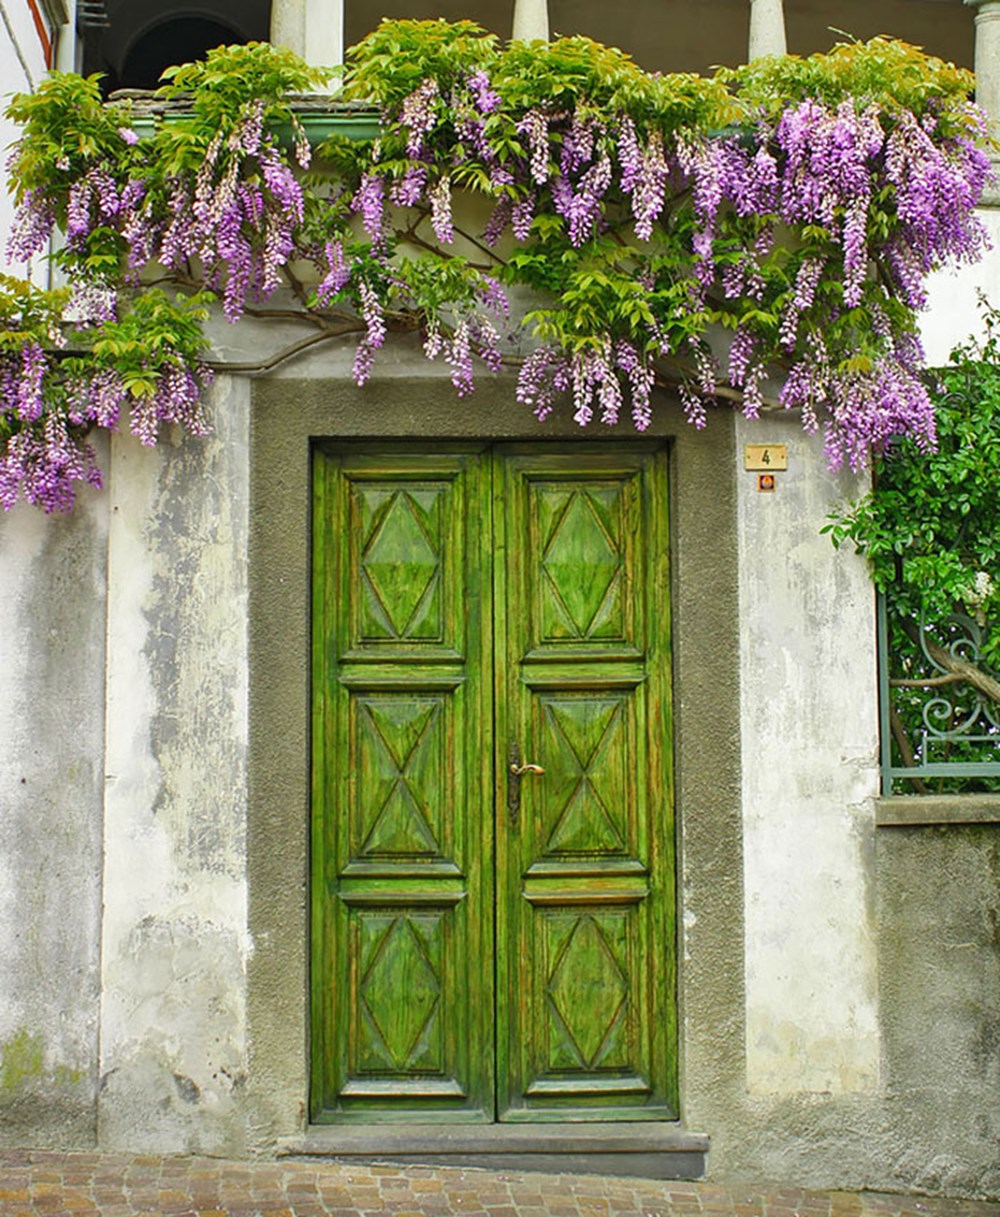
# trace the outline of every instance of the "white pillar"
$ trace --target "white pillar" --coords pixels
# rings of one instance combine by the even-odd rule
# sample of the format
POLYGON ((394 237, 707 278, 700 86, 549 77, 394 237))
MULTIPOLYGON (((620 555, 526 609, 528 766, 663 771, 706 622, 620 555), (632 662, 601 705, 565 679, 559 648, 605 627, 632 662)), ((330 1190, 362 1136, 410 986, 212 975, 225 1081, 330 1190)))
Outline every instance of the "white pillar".
POLYGON ((782 0, 750 0, 750 19, 748 61, 771 55, 785 55, 787 48, 782 0))
POLYGON ((344 0, 272 0, 270 28, 270 41, 275 45, 289 48, 312 66, 332 67, 343 63, 344 0))
POLYGON ((541 40, 549 41, 549 20, 547 0, 515 0, 513 19, 512 40, 522 41, 541 40))
POLYGON ((310 65, 327 67, 339 65, 343 62, 344 46, 344 0, 307 0, 305 22, 305 59, 310 65))
POLYGON ((964 0, 975 8, 975 48, 976 100, 986 113, 991 122, 995 134, 1000 118, 1000 0, 964 0))
POLYGON ((306 46, 306 0, 272 0, 270 24, 270 42, 275 45, 287 48, 304 58, 306 46))

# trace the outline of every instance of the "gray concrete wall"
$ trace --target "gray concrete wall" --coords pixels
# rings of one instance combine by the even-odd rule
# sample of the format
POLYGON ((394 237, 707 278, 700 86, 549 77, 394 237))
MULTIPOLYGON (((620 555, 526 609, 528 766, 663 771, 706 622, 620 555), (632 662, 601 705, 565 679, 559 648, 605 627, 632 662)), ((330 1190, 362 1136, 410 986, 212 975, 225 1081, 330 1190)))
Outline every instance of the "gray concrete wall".
POLYGON ((892 1114, 893 1144, 888 1165, 891 1184, 952 1193, 1000 1195, 1000 824, 879 828, 875 858, 886 1105, 892 1114))
POLYGON ((83 1147, 94 1143, 98 1065, 98 1020, 102 833, 107 496, 85 489, 72 516, 49 517, 23 504, 0 519, 0 957, 0 1143, 83 1147))

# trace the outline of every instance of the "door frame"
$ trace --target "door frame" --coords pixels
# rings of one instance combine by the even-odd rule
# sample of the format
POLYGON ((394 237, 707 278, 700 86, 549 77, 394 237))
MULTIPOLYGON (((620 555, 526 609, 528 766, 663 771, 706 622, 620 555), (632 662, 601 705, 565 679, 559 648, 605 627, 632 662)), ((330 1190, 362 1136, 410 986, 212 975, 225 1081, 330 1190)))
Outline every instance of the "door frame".
MULTIPOLYGON (((248 955, 247 1027, 252 1067, 244 1084, 259 1144, 306 1135, 309 1067, 308 973, 308 916, 310 455, 315 436, 330 439, 580 440, 601 444, 636 437, 628 420, 613 428, 579 430, 567 414, 539 423, 516 403, 511 377, 483 383, 474 398, 457 404, 448 380, 406 368, 358 392, 337 360, 316 360, 311 375, 224 384, 232 408, 250 422, 249 604, 248 899, 252 950, 248 955)), ((740 815, 738 558, 736 428, 733 414, 721 410, 702 433, 687 425, 676 402, 664 394, 656 404, 649 434, 670 439, 670 472, 678 886, 685 899, 678 921, 679 1085, 682 1121, 701 1120, 743 1086, 745 1013, 743 971, 742 842, 740 815)))

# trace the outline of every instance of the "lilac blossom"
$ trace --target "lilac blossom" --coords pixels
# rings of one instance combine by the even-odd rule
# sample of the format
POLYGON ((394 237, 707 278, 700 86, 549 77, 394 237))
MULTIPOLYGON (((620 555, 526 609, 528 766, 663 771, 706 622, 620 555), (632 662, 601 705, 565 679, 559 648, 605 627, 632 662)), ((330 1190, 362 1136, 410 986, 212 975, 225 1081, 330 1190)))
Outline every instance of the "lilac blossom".
POLYGON ((29 190, 16 211, 6 245, 7 258, 14 262, 26 262, 47 247, 55 225, 55 208, 41 191, 29 190))
POLYGON ((69 404, 68 417, 70 422, 77 424, 95 423, 108 430, 116 430, 121 412, 126 402, 126 390, 121 377, 112 369, 104 368, 87 378, 75 377, 67 383, 67 396, 69 404))
POLYGON ((17 386, 15 410, 17 414, 23 422, 32 422, 39 418, 43 409, 42 385, 47 362, 44 351, 37 342, 29 342, 20 351, 20 373, 17 386))
POLYGON ((425 138, 433 129, 437 121, 437 109, 439 102, 439 88, 436 80, 429 78, 421 83, 402 103, 399 122, 410 130, 407 142, 407 155, 411 158, 418 158, 423 152, 425 138))
POLYGON ((364 230, 375 243, 381 242, 384 236, 385 216, 384 182, 382 176, 374 172, 363 175, 361 182, 352 200, 352 209, 360 215, 364 230))
POLYGON ((571 381, 570 360, 564 353, 549 345, 544 345, 532 352, 525 360, 519 372, 516 390, 516 398, 519 403, 533 407, 536 416, 542 421, 550 413, 558 396, 567 390, 571 381))
POLYGON ((610 157, 603 152, 581 177, 575 191, 568 175, 560 174, 552 185, 552 199, 557 212, 567 221, 570 241, 574 247, 578 247, 591 237, 602 216, 602 200, 611 182, 612 168, 610 157))
MULTIPOLYGON (((791 358, 779 402, 801 410, 806 429, 824 425, 828 460, 856 468, 899 433, 933 443, 933 417, 919 373, 922 355, 887 303, 892 297, 914 310, 926 302, 925 276, 945 259, 971 260, 985 248, 985 232, 972 213, 990 173, 981 116, 971 108, 963 135, 951 136, 932 110, 919 119, 905 110, 881 111, 849 99, 831 107, 814 98, 789 105, 773 124, 760 117, 741 133, 679 132, 581 106, 565 112, 539 106, 510 116, 525 150, 516 156, 489 143, 503 101, 484 69, 461 77, 444 97, 437 80, 425 79, 402 102, 395 122, 409 160, 380 170, 378 140, 355 182, 331 200, 329 227, 304 237, 305 198, 299 178, 264 127, 265 103, 249 102, 235 128, 212 138, 196 171, 147 187, 137 155, 122 158, 132 177, 92 162, 52 193, 26 191, 7 242, 10 256, 26 260, 47 246, 57 211, 65 210, 68 248, 83 253, 98 227, 117 234, 131 281, 151 259, 186 275, 199 260, 230 321, 280 287, 292 259, 310 257, 315 267, 320 308, 349 288, 365 326, 352 374, 363 385, 386 338, 386 304, 401 283, 393 278, 388 207, 427 206, 437 241, 453 242, 452 187, 464 159, 488 177, 495 202, 484 236, 492 247, 510 230, 516 242, 531 240, 537 210, 550 200, 574 249, 630 218, 636 240, 649 243, 688 191, 694 216, 688 271, 660 272, 652 250, 633 250, 635 281, 651 301, 672 275, 700 332, 684 340, 694 371, 679 392, 689 420, 703 427, 719 373, 695 316, 708 306, 744 316, 729 345, 727 374, 751 417, 761 408, 767 360, 779 352, 791 358), (870 367, 846 372, 825 349, 823 335, 847 310, 863 306, 870 367), (770 257, 777 225, 798 233, 806 225, 826 230, 800 252, 770 257), (450 153, 433 159, 428 141, 446 116, 456 137, 450 153), (776 336, 758 320, 766 309, 778 315, 776 336), (366 252, 347 254, 358 239, 358 224, 368 239, 366 252), (760 311, 719 304, 723 301, 760 301, 760 311), (840 282, 840 300, 819 285, 840 282), (886 236, 877 208, 890 217, 886 236)), ((117 426, 123 405, 131 405, 131 427, 145 444, 155 442, 161 422, 175 422, 201 434, 203 373, 168 363, 151 370, 153 393, 133 403, 115 372, 65 379, 63 413, 46 414, 42 395, 49 366, 42 347, 30 342, 15 356, 0 357, 1 406, 21 427, 0 455, 0 501, 25 496, 51 510, 72 499, 74 483, 96 477, 73 428, 117 426)), ((673 355, 668 332, 647 317, 620 332, 585 336, 593 345, 580 353, 545 344, 526 357, 518 379, 517 398, 544 418, 559 394, 570 394, 577 422, 615 422, 628 407, 638 430, 649 425, 654 377, 649 354, 673 355)), ((486 277, 426 322, 425 354, 446 361, 459 397, 472 392, 474 357, 496 372, 502 364, 498 319, 508 314, 506 295, 496 280, 486 277)), ((73 278, 69 317, 97 326, 115 317, 114 291, 98 277, 73 278)), ((308 140, 294 119, 296 161, 309 164, 308 140)), ((117 130, 128 147, 138 139, 130 127, 117 130)))
POLYGON ((383 345, 386 334, 386 328, 380 300, 373 286, 367 280, 361 280, 358 289, 360 299, 359 308, 366 325, 366 331, 356 350, 352 373, 355 382, 360 387, 366 383, 372 368, 376 351, 383 345))
POLYGON ((533 193, 532 193, 514 203, 511 214, 511 225, 515 238, 520 241, 525 241, 529 238, 534 217, 537 201, 533 193))
POLYGON ((117 294, 112 286, 95 281, 75 279, 71 285, 71 293, 66 312, 66 319, 78 324, 93 325, 115 320, 117 316, 117 294))
POLYGON ((615 346, 615 365, 627 376, 631 397, 633 422, 637 430, 642 431, 647 429, 651 421, 651 395, 655 380, 654 372, 647 358, 639 352, 634 345, 624 340, 619 340, 615 346))
POLYGON ((11 509, 20 497, 48 513, 69 510, 74 503, 76 483, 85 482, 100 487, 101 479, 92 448, 71 436, 64 416, 49 412, 39 427, 23 428, 9 439, 0 454, 0 505, 6 510, 11 509))
POLYGON ((350 279, 352 272, 352 266, 346 259, 342 242, 338 240, 332 240, 325 243, 325 255, 327 266, 327 272, 317 288, 316 297, 320 305, 326 305, 330 298, 340 293, 350 279))
POLYGON ((811 257, 803 259, 797 271, 793 296, 782 313, 779 341, 786 351, 794 351, 797 341, 799 321, 802 314, 812 308, 816 292, 824 266, 823 259, 811 257))
POLYGON ((428 192, 428 196, 431 208, 431 222, 437 239, 443 243, 451 243, 454 239, 454 234, 451 207, 451 185, 450 178, 447 174, 442 176, 428 192))
POLYGON ((393 182, 389 190, 389 201, 392 205, 401 207, 414 206, 419 202, 425 189, 427 176, 427 168, 422 165, 409 167, 400 178, 393 182))
MULTIPOLYGON (((512 222, 513 206, 509 197, 503 196, 496 203, 485 227, 483 236, 486 244, 492 247, 498 243, 506 229, 512 222)), ((525 235, 517 239, 523 240, 527 239, 527 232, 525 235)))
POLYGON ((517 124, 517 131, 527 137, 530 160, 530 171, 531 179, 535 184, 542 185, 549 179, 549 122, 547 116, 539 109, 530 109, 517 124))
POLYGON ((176 423, 182 425, 191 435, 204 436, 210 432, 204 418, 201 399, 201 386, 211 380, 211 372, 201 364, 196 371, 179 364, 169 364, 159 370, 155 392, 151 396, 133 401, 131 407, 130 430, 145 446, 154 446, 157 441, 160 423, 176 423))

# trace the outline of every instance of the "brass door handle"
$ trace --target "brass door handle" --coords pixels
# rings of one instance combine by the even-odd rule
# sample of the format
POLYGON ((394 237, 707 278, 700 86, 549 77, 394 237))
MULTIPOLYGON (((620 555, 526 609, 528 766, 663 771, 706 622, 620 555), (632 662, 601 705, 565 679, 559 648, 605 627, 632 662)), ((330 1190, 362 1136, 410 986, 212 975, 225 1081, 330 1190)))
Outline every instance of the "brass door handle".
POLYGON ((512 828, 516 828, 519 820, 520 804, 520 784, 524 774, 541 775, 545 772, 544 768, 534 763, 521 764, 519 746, 516 740, 511 740, 508 749, 508 764, 507 803, 509 822, 512 828))

